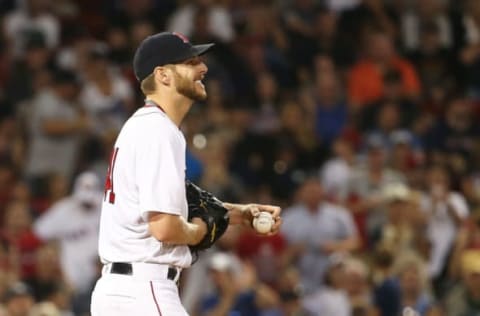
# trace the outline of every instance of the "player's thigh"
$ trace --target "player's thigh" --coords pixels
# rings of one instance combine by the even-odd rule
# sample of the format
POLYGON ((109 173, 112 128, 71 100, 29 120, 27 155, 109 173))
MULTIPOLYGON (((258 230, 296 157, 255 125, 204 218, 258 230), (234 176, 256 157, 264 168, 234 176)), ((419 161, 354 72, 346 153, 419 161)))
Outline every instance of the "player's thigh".
POLYGON ((109 316, 113 315, 120 316, 124 316, 137 315, 138 309, 138 290, 136 290, 137 286, 129 276, 117 276, 109 275, 103 277, 98 280, 92 295, 91 310, 92 316, 109 316))
POLYGON ((153 306, 155 310, 150 310, 144 315, 179 316, 189 316, 185 309, 181 303, 179 295, 178 288, 174 282, 169 280, 161 280, 159 281, 153 281, 149 282, 147 291, 149 292, 149 295, 145 295, 144 300, 145 301, 144 305, 149 308, 153 306))

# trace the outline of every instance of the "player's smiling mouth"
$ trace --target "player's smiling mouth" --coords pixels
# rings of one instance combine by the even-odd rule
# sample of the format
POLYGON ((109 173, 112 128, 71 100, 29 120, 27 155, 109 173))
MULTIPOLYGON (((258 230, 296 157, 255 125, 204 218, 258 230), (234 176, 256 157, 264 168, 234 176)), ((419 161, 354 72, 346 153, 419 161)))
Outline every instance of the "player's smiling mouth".
POLYGON ((202 79, 199 79, 194 82, 197 83, 203 87, 204 88, 205 87, 202 81, 202 79))

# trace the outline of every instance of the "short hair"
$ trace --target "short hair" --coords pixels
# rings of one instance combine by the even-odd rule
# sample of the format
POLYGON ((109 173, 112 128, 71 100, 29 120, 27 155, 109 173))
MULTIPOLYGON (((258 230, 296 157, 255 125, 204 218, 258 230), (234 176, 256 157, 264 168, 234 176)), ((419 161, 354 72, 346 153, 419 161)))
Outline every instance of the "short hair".
POLYGON ((156 86, 154 73, 151 73, 151 74, 141 81, 141 83, 140 87, 144 95, 148 95, 154 93, 156 89, 156 86))

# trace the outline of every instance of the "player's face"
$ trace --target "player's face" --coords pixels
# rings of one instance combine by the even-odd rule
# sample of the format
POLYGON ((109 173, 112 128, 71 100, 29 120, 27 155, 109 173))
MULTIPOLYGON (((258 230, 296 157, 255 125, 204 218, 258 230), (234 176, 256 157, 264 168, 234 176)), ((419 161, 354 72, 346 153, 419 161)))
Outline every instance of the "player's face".
POLYGON ((177 64, 174 73, 175 83, 177 92, 192 100, 197 101, 202 101, 206 99, 207 93, 204 85, 202 81, 208 69, 207 67, 200 57, 194 57, 180 64, 177 64))

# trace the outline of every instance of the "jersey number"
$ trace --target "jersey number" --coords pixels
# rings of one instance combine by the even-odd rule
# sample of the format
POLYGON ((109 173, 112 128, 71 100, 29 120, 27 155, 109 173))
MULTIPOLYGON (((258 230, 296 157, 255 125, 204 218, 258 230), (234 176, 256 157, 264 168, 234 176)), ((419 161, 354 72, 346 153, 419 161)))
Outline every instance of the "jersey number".
POLYGON ((111 205, 115 203, 115 197, 113 181, 113 173, 116 160, 119 148, 115 147, 111 154, 110 159, 109 166, 107 172, 105 184, 104 189, 104 199, 107 199, 107 195, 108 197, 108 201, 111 205))

